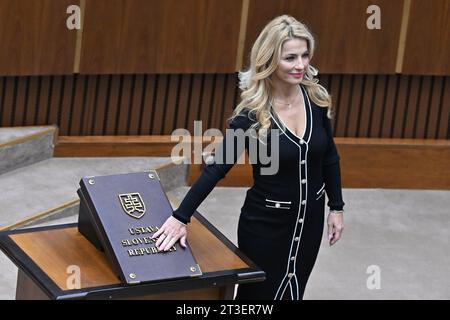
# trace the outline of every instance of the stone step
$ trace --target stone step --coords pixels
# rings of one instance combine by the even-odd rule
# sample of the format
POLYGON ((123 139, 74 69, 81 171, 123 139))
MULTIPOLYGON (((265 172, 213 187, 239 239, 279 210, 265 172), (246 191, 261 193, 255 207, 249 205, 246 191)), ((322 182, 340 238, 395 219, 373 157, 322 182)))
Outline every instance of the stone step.
POLYGON ((14 127, 0 128, 0 174, 4 173, 29 165, 51 158, 53 156, 55 141, 57 134, 57 126, 40 126, 36 127, 14 127))
POLYGON ((187 171, 187 165, 174 165, 170 157, 121 157, 119 158, 53 158, 16 170, 8 172, 0 176, 0 227, 0 231, 33 226, 57 219, 78 215, 78 196, 76 192, 79 186, 80 179, 85 176, 96 176, 125 173, 148 171, 154 168, 158 172, 164 189, 168 191, 186 183, 187 171))

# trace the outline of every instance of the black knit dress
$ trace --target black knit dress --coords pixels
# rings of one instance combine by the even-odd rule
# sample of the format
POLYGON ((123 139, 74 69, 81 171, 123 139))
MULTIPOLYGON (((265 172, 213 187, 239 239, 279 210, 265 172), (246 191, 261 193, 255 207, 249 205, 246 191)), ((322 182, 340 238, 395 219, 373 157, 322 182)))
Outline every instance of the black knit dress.
MULTIPOLYGON (((279 149, 279 168, 275 174, 262 174, 261 169, 269 167, 266 161, 259 161, 258 157, 251 159, 253 170, 254 184, 247 192, 241 211, 238 228, 238 246, 250 259, 266 272, 266 281, 239 285, 236 299, 302 299, 307 281, 314 265, 320 246, 324 227, 325 191, 329 199, 328 205, 331 209, 340 210, 345 206, 342 197, 339 158, 334 142, 330 122, 326 115, 327 109, 316 105, 310 100, 305 89, 301 84, 301 89, 305 103, 306 126, 303 136, 299 137, 287 128, 271 109, 272 129, 279 129, 278 134, 269 134, 266 146, 270 154, 272 139, 278 139, 279 149)), ((187 224, 195 210, 232 167, 234 163, 226 163, 231 143, 234 162, 245 149, 238 147, 237 138, 225 136, 224 140, 215 157, 215 162, 208 164, 172 216, 187 224)), ((246 110, 230 122, 230 129, 235 130, 241 129, 245 131, 254 123, 254 115, 246 110)), ((246 135, 245 146, 248 152, 250 143, 258 140, 251 135, 246 135)))

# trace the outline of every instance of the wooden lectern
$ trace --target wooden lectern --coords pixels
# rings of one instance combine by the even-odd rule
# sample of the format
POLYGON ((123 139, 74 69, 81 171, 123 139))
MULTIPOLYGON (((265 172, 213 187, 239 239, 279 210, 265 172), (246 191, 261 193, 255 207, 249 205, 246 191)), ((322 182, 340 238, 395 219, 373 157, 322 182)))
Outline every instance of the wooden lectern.
POLYGON ((84 237, 78 232, 77 224, 71 224, 10 231, 0 233, 0 247, 5 253, 18 267, 16 299, 181 299, 191 300, 200 299, 233 299, 235 284, 263 281, 266 274, 256 266, 223 235, 202 216, 197 211, 188 227, 189 242, 193 253, 203 272, 202 276, 196 277, 128 285, 122 283, 114 273, 104 253, 98 250, 84 237), (78 275, 79 281, 75 281, 78 275))

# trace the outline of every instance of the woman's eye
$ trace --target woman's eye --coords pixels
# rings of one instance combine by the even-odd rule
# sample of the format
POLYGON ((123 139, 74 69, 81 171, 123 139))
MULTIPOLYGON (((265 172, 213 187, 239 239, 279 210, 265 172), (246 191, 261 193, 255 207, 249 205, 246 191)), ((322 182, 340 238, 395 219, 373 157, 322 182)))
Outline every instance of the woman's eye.
POLYGON ((301 57, 305 58, 309 58, 309 54, 305 54, 301 57))
POLYGON ((295 58, 293 57, 287 57, 286 59, 287 61, 291 61, 295 58))

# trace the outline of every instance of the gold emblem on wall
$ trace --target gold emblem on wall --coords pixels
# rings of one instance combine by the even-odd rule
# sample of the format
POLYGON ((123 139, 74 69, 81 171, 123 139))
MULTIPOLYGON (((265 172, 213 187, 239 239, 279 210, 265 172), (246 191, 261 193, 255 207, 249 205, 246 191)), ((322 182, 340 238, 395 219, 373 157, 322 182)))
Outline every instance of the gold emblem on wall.
POLYGON ((146 210, 145 205, 139 193, 128 193, 126 194, 120 194, 119 197, 120 202, 125 213, 134 218, 139 219, 145 214, 146 210))

